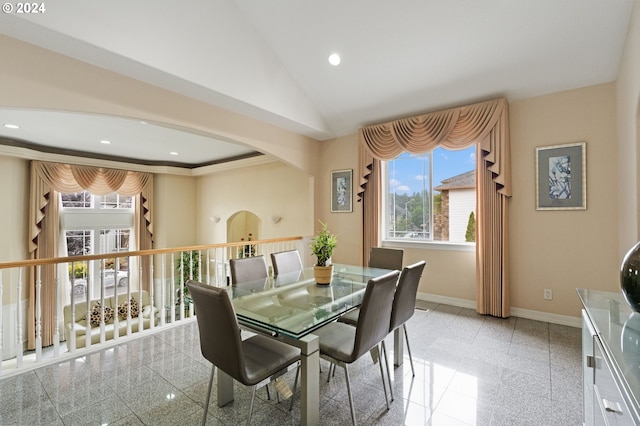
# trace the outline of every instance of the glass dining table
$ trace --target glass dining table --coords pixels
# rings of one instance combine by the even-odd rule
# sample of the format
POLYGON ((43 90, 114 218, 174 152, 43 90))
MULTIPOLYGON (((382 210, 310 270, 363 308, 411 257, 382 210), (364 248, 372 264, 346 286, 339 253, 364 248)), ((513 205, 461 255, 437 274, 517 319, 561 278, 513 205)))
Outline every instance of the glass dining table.
MULTIPOLYGON (((319 423, 319 340, 313 331, 337 319, 345 313, 361 304, 367 282, 391 271, 384 269, 335 263, 331 285, 320 285, 315 283, 313 268, 227 287, 239 324, 244 329, 286 342, 301 349, 301 425, 314 425, 319 423)), ((233 379, 217 369, 218 406, 224 406, 233 400, 233 379)))

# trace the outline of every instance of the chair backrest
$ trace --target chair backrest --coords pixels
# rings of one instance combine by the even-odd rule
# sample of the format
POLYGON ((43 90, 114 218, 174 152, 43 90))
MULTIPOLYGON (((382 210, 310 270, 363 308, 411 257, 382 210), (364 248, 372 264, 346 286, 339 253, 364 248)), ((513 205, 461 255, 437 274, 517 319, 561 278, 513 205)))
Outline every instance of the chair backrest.
POLYGON ((400 272, 396 270, 379 277, 369 280, 365 292, 360 309, 356 331, 355 342, 353 352, 351 358, 351 362, 356 360, 384 339, 389 333, 388 325, 390 320, 393 297, 400 272))
POLYGON ((415 307, 417 291, 420 279, 422 275, 426 262, 423 260, 408 266, 403 269, 398 282, 394 297, 390 325, 390 331, 394 330, 407 321, 412 317, 415 311, 415 307))
POLYGON ((246 282, 259 280, 268 277, 267 267, 263 255, 249 257, 236 259, 230 259, 230 266, 231 280, 232 284, 237 284, 246 282))
POLYGON ((242 383, 247 383, 242 346, 241 335, 234 309, 226 289, 201 284, 190 279, 186 284, 193 299, 199 331, 201 351, 203 356, 218 368, 242 383))
POLYGON ((403 254, 403 249, 372 247, 370 251, 369 267, 396 270, 402 270, 403 254))
POLYGON ((302 262, 298 250, 290 250, 276 253, 271 253, 271 259, 274 270, 274 274, 277 276, 283 274, 299 271, 303 269, 302 262))

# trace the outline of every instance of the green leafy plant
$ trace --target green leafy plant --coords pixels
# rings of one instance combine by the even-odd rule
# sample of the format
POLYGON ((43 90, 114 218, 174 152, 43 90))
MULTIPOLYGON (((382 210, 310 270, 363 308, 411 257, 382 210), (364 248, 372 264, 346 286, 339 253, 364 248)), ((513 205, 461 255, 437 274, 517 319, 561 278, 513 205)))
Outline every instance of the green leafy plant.
MULTIPOLYGON (((176 304, 180 303, 182 284, 191 279, 198 280, 198 272, 200 267, 201 255, 199 251, 195 250, 193 251, 187 251, 181 252, 180 258, 176 259, 176 268, 179 274, 175 277, 176 295, 177 295, 176 304)), ((191 299, 188 288, 184 286, 185 303, 190 303, 191 299)))
POLYGON ((337 244, 337 237, 329 232, 327 228, 327 224, 320 221, 323 229, 315 235, 310 246, 312 253, 317 259, 316 266, 326 266, 328 260, 330 259, 337 244))

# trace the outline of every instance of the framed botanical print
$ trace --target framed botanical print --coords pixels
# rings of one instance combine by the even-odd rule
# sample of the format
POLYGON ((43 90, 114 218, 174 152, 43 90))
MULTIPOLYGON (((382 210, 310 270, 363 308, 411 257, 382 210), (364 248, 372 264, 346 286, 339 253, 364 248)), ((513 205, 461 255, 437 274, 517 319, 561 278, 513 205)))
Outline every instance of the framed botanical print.
POLYGON ((352 169, 347 170, 339 170, 331 172, 331 212, 352 212, 352 169))
POLYGON ((540 147, 536 147, 536 210, 586 210, 586 142, 540 147))

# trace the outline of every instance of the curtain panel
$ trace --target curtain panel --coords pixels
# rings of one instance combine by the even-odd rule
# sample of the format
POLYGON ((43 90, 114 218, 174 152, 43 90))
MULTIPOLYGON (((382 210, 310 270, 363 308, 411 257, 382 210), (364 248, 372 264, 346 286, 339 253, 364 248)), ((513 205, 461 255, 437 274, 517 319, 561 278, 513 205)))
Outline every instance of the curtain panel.
POLYGON ((510 314, 509 309, 507 231, 507 198, 511 196, 511 178, 508 106, 506 99, 498 99, 392 121, 359 129, 360 153, 359 169, 360 183, 358 195, 364 204, 363 227, 363 259, 367 259, 368 248, 380 242, 378 217, 368 213, 368 209, 380 210, 380 198, 381 184, 373 171, 379 170, 379 160, 390 160, 405 152, 422 154, 441 146, 448 149, 461 149, 473 144, 478 144, 477 173, 477 222, 476 233, 477 309, 478 313, 507 318, 510 314))
MULTIPOLYGON (((136 196, 136 214, 136 242, 139 250, 152 248, 153 230, 152 212, 153 186, 153 174, 123 170, 36 161, 32 161, 30 178, 29 241, 30 259, 54 258, 58 256, 59 218, 58 193, 72 193, 86 190, 95 195, 104 195, 114 192, 124 196, 136 196)), ((28 314, 28 349, 35 349, 37 334, 41 335, 43 347, 52 345, 56 328, 55 311, 56 307, 55 280, 56 272, 53 265, 43 265, 40 269, 40 277, 36 276, 35 270, 31 271, 29 291, 28 314), (40 325, 36 324, 36 314, 37 282, 38 278, 42 284, 40 293, 41 313, 40 325), (41 333, 35 332, 38 325, 41 333)), ((143 277, 143 290, 150 279, 148 275, 143 277)))

